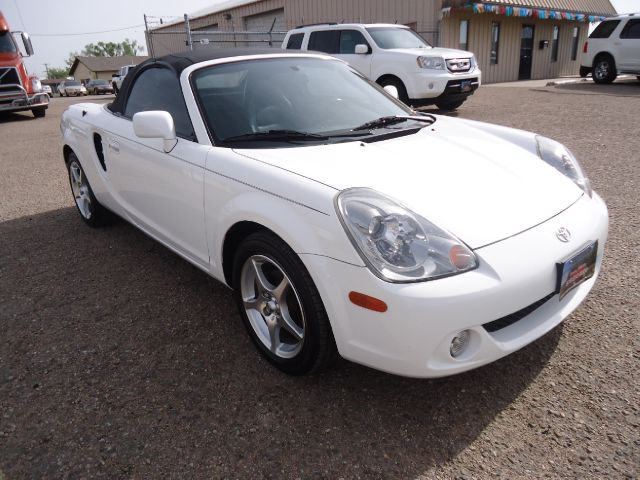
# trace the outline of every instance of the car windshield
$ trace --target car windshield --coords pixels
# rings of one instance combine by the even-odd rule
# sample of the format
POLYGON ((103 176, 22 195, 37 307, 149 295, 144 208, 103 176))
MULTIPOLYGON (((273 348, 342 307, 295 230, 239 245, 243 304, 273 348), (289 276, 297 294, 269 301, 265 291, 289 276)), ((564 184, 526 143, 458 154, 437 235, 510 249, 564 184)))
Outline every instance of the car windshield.
MULTIPOLYGON (((235 62, 203 68, 193 74, 192 83, 210 130, 216 142, 246 141, 269 140, 269 134, 273 134, 271 139, 282 139, 287 136, 294 137, 296 142, 318 141, 321 136, 343 141, 349 138, 371 134, 353 129, 382 117, 412 115, 411 110, 390 98, 368 80, 341 61, 306 57, 282 57, 277 58, 235 62)), ((424 126, 411 121, 397 122, 394 128, 403 128, 405 124, 424 126)))
POLYGON ((65 84, 65 86, 80 86, 80 82, 76 81, 66 81, 65 84))
POLYGON ((367 30, 379 48, 386 49, 422 48, 431 48, 431 45, 416 33, 408 28, 386 27, 369 27, 367 30))
POLYGON ((93 85, 106 85, 109 83, 105 80, 92 80, 91 83, 93 85))
POLYGON ((6 31, 2 31, 4 32, 0 32, 0 53, 16 53, 17 51, 10 32, 6 31))

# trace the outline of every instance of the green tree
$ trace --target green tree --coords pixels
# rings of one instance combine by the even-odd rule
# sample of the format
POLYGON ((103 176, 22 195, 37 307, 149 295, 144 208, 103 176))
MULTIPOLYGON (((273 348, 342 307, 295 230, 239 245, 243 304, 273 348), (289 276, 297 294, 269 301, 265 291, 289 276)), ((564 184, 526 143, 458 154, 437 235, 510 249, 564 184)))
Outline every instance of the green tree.
POLYGON ((49 68, 48 69, 48 78, 53 79, 63 79, 67 77, 69 73, 69 69, 64 67, 51 67, 49 68))
POLYGON ((144 51, 143 46, 139 46, 136 40, 130 40, 128 38, 121 42, 101 42, 87 44, 82 51, 82 55, 87 56, 97 56, 95 57, 105 56, 110 57, 126 55, 130 56, 134 56, 144 51))

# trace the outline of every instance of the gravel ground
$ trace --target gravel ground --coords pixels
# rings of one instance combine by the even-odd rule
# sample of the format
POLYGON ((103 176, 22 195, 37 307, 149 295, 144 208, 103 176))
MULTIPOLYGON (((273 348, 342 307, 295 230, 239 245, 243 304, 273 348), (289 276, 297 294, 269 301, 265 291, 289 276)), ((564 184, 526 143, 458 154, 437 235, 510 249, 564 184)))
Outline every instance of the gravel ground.
POLYGON ((77 100, 55 98, 45 119, 34 120, 30 114, 15 114, 0 119, 0 480, 47 478, 345 478, 637 478, 640 471, 639 313, 640 251, 640 137, 638 133, 640 83, 630 82, 608 86, 572 85, 536 89, 484 87, 461 108, 459 116, 533 130, 566 143, 583 162, 596 190, 605 198, 610 210, 611 226, 603 273, 587 301, 562 325, 532 345, 492 365, 454 377, 435 380, 413 380, 388 375, 344 361, 325 374, 295 379, 278 373, 257 356, 237 316, 229 290, 124 222, 99 231, 84 227, 73 206, 62 160, 58 121, 63 108, 77 100))

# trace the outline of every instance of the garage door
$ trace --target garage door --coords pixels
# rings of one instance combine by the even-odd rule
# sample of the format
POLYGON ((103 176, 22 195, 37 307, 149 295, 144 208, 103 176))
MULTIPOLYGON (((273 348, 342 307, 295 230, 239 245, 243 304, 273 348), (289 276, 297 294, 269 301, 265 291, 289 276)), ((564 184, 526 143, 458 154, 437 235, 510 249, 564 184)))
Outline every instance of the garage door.
MULTIPOLYGON (((286 32, 286 27, 284 13, 284 8, 256 14, 245 17, 245 27, 248 32, 268 32, 271 30, 275 32, 286 32)), ((269 35, 262 34, 260 35, 251 35, 247 36, 247 40, 262 40, 262 42, 247 42, 247 46, 264 46, 268 45, 269 35)), ((284 37, 282 33, 272 35, 273 46, 279 47, 284 37)))

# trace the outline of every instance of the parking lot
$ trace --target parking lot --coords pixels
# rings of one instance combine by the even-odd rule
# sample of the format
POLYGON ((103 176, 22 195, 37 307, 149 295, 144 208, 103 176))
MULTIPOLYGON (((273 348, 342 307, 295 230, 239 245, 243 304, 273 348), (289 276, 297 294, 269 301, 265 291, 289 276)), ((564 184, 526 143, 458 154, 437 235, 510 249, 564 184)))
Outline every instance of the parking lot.
POLYGON ((582 162, 594 187, 609 206, 610 229, 602 274, 590 296, 561 326, 522 350, 494 364, 457 376, 434 380, 403 379, 343 361, 327 373, 294 379, 278 372, 259 357, 244 330, 229 290, 123 221, 102 230, 86 228, 75 210, 63 162, 59 123, 62 110, 74 102, 105 101, 113 97, 54 98, 44 120, 27 113, 0 116, 0 480, 40 478, 345 478, 418 479, 445 478, 637 478, 640 473, 640 212, 640 83, 634 79, 607 85, 583 83, 554 86, 483 87, 454 115, 535 131, 565 143, 582 162))

